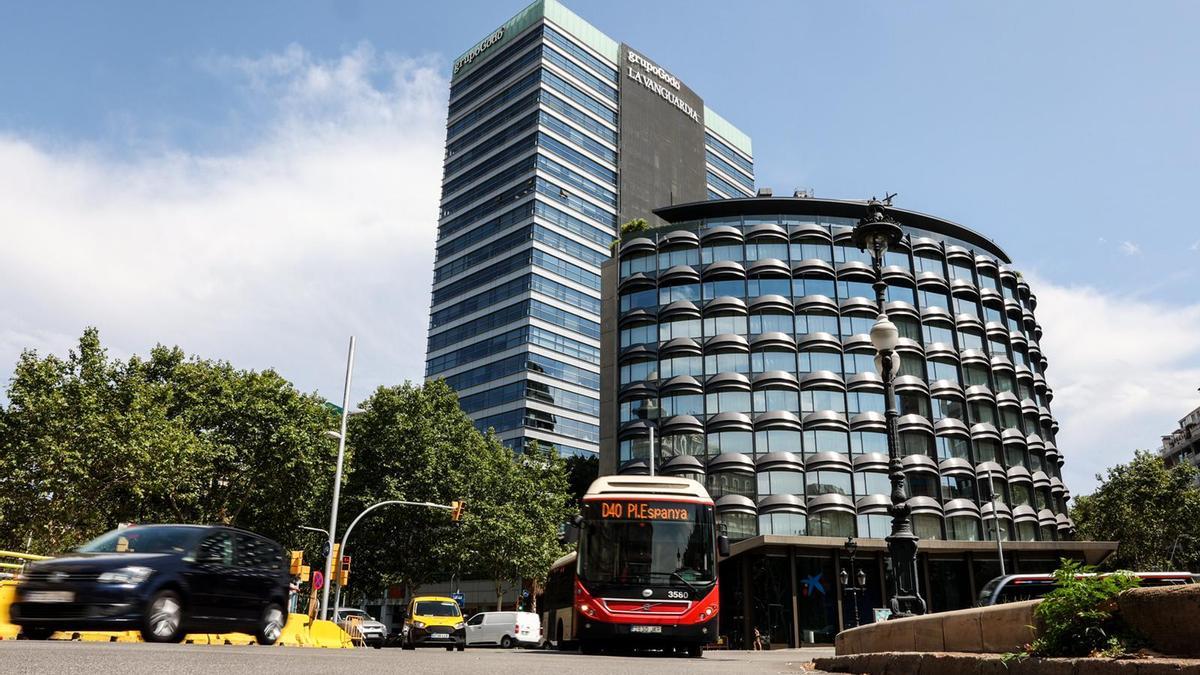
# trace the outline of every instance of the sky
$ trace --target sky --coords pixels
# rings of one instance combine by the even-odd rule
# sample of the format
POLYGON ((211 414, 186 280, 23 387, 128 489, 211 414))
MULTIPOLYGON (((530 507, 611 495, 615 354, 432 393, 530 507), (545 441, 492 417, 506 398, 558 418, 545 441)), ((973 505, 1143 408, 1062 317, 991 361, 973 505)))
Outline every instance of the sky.
MULTIPOLYGON (((450 62, 525 6, 523 2, 165 2, 0 2, 0 377, 6 381, 22 349, 65 355, 86 326, 96 326, 113 356, 144 354, 158 342, 251 369, 275 368, 302 389, 340 400, 348 335, 358 336, 352 400, 362 400, 376 387, 422 378, 450 62)), ((896 205, 958 221, 998 241, 1036 293, 1067 485, 1077 495, 1091 491, 1097 473, 1151 447, 1200 401, 1200 229, 1189 205, 1200 176, 1200 43, 1194 40, 1200 5, 1188 2, 756 2, 567 0, 567 5, 606 34, 644 50, 754 139, 757 183, 785 195, 798 186, 835 199, 898 193, 896 205)))

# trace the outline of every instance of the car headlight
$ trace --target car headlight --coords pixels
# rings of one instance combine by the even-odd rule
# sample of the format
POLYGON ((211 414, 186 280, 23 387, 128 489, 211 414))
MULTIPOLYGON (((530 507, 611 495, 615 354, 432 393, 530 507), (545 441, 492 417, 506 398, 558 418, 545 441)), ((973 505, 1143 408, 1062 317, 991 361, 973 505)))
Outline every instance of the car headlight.
POLYGON ((462 629, 466 626, 464 622, 459 622, 454 625, 455 630, 456 629, 462 629))
POLYGON ((416 628, 421 629, 425 628, 425 623, 420 621, 413 621, 412 625, 416 628))
POLYGON ((154 571, 152 568, 140 566, 131 566, 103 573, 98 578, 99 583, 110 583, 136 585, 141 583, 151 576, 154 571))

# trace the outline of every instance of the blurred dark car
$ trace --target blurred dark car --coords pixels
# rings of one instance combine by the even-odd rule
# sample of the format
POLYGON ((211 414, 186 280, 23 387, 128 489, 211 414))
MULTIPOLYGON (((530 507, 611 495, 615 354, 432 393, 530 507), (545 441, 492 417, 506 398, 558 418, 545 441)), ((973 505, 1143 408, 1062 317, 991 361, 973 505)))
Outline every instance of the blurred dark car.
POLYGON ((139 630, 147 642, 179 642, 187 633, 242 632, 254 635, 260 644, 275 644, 286 624, 289 576, 282 546, 273 541, 245 531, 220 526, 144 525, 111 531, 63 557, 27 565, 20 576, 10 613, 12 622, 20 626, 26 639, 45 639, 57 631, 106 631, 139 630))

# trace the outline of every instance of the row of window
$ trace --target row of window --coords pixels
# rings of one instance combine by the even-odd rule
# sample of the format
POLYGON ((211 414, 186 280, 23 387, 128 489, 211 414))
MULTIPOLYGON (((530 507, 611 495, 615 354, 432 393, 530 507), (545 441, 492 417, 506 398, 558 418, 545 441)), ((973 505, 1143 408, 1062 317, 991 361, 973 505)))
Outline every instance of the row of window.
POLYGON ((587 269, 564 260, 538 249, 527 249, 494 264, 485 269, 466 276, 435 290, 432 295, 432 302, 435 306, 463 294, 488 286, 494 279, 531 265, 559 275, 564 278, 587 287, 599 290, 599 276, 587 269))
POLYGON ((753 178, 740 171, 718 154, 706 147, 705 157, 707 162, 723 171, 747 191, 753 191, 754 187, 753 178))
POLYGON ((599 442, 599 426, 531 408, 523 408, 475 420, 475 427, 481 431, 492 429, 498 434, 520 428, 531 429, 553 433, 593 443, 599 442))
POLYGON ((752 160, 748 159, 721 139, 706 130, 705 133, 705 139, 706 147, 710 148, 718 153, 727 160, 734 163, 748 173, 753 175, 754 171, 752 160))
POLYGON ((519 353, 445 378, 445 382, 454 390, 459 391, 478 386, 521 372, 533 372, 565 382, 599 390, 599 374, 589 369, 562 362, 536 353, 519 353))
POLYGON ((531 291, 565 302, 586 312, 598 314, 600 310, 600 302, 597 298, 535 273, 530 273, 486 290, 437 312, 431 314, 430 326, 431 330, 473 313, 496 305, 506 300, 531 291))
MULTIPOLYGON (((477 67, 471 72, 451 84, 448 115, 451 119, 460 111, 465 109, 488 93, 502 82, 540 58, 542 49, 540 45, 508 61, 502 57, 492 58, 477 67), (485 80, 485 83, 472 89, 475 84, 485 80)), ((504 48, 504 56, 517 55, 521 50, 539 40, 541 36, 541 29, 537 28, 504 48)))
POLYGON ((731 197, 735 197, 752 196, 752 190, 747 188, 738 186, 732 183, 711 171, 706 171, 706 176, 707 184, 720 190, 731 197))
MULTIPOLYGON (((537 344, 571 357, 599 364, 599 352, 595 347, 563 335, 546 331, 536 326, 523 326, 427 360, 427 376, 434 375, 525 343, 537 344)), ((574 332, 599 338, 599 327, 597 323, 536 300, 528 300, 501 311, 501 319, 519 320, 527 316, 553 323, 574 332)))
MULTIPOLYGON (((719 513, 717 519, 723 532, 732 539, 742 539, 764 534, 795 536, 813 536, 875 538, 884 539, 892 533, 891 516, 886 514, 870 514, 856 515, 840 511, 825 511, 813 514, 777 513, 756 515, 735 512, 719 513)), ((913 530, 920 539, 946 539, 958 541, 983 541, 982 526, 985 522, 989 529, 985 539, 995 540, 991 519, 981 523, 975 516, 966 515, 944 518, 930 514, 917 514, 912 517, 913 530)), ((1036 523, 1026 521, 1016 524, 1016 539, 1020 541, 1057 541, 1059 537, 1056 526, 1040 526, 1036 523)), ((1001 539, 1012 540, 1012 521, 1001 517, 1001 539)))
MULTIPOLYGON (((682 455, 710 457, 731 452, 750 456, 776 452, 788 452, 804 456, 825 452, 855 456, 868 453, 888 454, 886 433, 866 431, 847 432, 828 430, 797 431, 785 429, 752 431, 724 431, 705 434, 669 434, 655 440, 656 452, 663 457, 682 455)), ((991 461, 1010 468, 1022 467, 1032 472, 1043 471, 1050 477, 1061 477, 1056 463, 1045 460, 1041 453, 1011 443, 1002 447, 994 440, 941 436, 934 437, 920 432, 900 432, 897 437, 901 455, 923 455, 940 462, 947 459, 962 459, 976 465, 991 461)), ((620 440, 618 455, 621 462, 649 457, 649 438, 644 436, 620 440)))
POLYGON ((482 392, 466 396, 460 398, 460 405, 464 412, 469 414, 519 400, 528 400, 548 404, 597 416, 599 415, 599 399, 538 382, 522 380, 482 392))

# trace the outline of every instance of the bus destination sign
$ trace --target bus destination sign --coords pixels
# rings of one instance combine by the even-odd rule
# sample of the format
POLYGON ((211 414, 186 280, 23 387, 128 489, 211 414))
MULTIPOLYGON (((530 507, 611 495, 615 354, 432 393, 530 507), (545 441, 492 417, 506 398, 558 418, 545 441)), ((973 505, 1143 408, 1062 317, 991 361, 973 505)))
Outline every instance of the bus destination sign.
POLYGON ((652 502, 635 500, 601 501, 597 504, 601 519, 672 521, 691 521, 695 518, 689 505, 667 502, 652 502))

